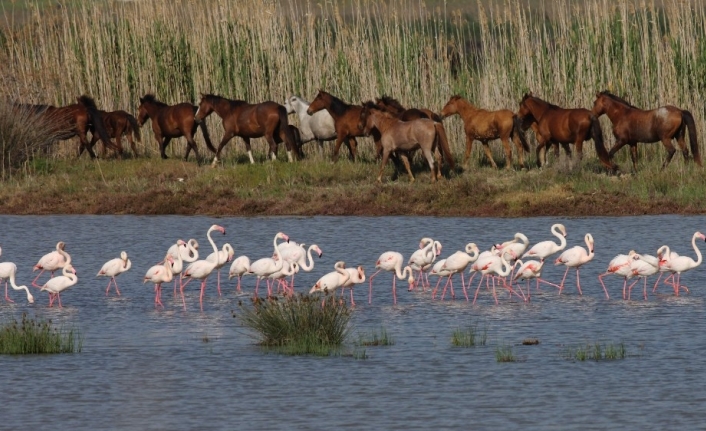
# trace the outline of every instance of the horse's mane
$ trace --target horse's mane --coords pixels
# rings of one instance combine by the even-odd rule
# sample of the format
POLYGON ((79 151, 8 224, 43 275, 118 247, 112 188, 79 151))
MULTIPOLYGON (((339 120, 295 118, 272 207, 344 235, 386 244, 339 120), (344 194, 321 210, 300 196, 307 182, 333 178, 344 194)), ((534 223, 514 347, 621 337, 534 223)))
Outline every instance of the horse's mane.
POLYGON ((97 110, 98 109, 95 103, 94 99, 86 95, 81 95, 81 96, 77 98, 78 103, 82 105, 87 108, 95 109, 97 110))
POLYGON ((540 101, 545 104, 549 106, 550 108, 559 109, 565 109, 558 106, 536 96, 535 96, 530 92, 531 93, 526 93, 523 97, 522 102, 523 102, 529 98, 533 98, 540 101))
POLYGON ((401 104, 398 100, 390 96, 384 95, 381 97, 376 99, 376 103, 385 105, 385 106, 396 110, 402 112, 406 110, 401 104))
POLYGON ((336 115, 343 115, 349 109, 351 105, 323 90, 319 90, 319 92, 328 95, 331 100, 330 107, 330 111, 336 115))
POLYGON ((612 99, 613 100, 632 108, 639 109, 622 98, 614 94, 613 94, 607 90, 605 90, 598 94, 603 95, 604 95, 612 99))
POLYGON ((167 106, 167 104, 158 100, 157 99, 154 94, 149 93, 144 96, 141 99, 142 102, 148 102, 162 106, 167 106))

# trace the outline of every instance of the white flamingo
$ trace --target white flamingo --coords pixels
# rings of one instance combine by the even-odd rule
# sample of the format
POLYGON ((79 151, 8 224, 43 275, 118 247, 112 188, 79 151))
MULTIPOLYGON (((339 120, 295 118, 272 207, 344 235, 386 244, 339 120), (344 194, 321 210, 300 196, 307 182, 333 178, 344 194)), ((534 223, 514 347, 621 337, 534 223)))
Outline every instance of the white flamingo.
POLYGON ((624 278, 623 291, 623 299, 626 299, 626 294, 627 280, 633 277, 633 275, 630 267, 632 258, 636 253, 634 250, 630 250, 628 254, 620 254, 616 256, 611 260, 605 273, 599 275, 598 278, 604 290, 607 299, 609 299, 609 295, 602 278, 611 274, 624 278))
POLYGON ((514 267, 520 266, 513 278, 514 283, 520 280, 526 280, 527 284, 528 300, 531 296, 530 279, 536 279, 536 288, 538 291, 540 282, 559 288, 559 285, 549 282, 541 278, 542 269, 545 261, 528 260, 524 262, 519 259, 515 261, 514 267))
POLYGON ((404 260, 402 254, 393 251, 389 251, 380 255, 380 256, 376 263, 376 267, 377 271, 369 278, 369 304, 371 303, 372 293, 372 286, 373 278, 382 270, 394 272, 392 285, 393 299, 395 305, 396 303, 396 281, 398 277, 401 281, 402 280, 408 277, 407 281, 411 285, 415 282, 412 270, 410 266, 406 266, 402 270, 402 264, 404 260))
POLYGON ((360 265, 355 268, 346 268, 346 270, 350 275, 349 280, 341 288, 350 288, 350 292, 351 306, 354 307, 355 305, 354 297, 353 293, 353 289, 356 284, 363 284, 366 280, 366 275, 363 266, 360 265))
POLYGON ((247 256, 243 255, 236 258, 232 263, 229 272, 229 280, 234 277, 238 277, 237 292, 241 292, 241 277, 250 271, 250 260, 247 256))
POLYGON ((577 288, 580 295, 582 294, 579 275, 580 267, 593 259, 595 255, 594 252, 594 240, 591 234, 587 233, 585 236, 586 249, 580 246, 575 246, 564 251, 555 261, 555 265, 566 265, 566 270, 564 276, 560 284, 559 294, 561 294, 568 271, 572 268, 576 268, 577 288))
POLYGON ((40 270, 40 272, 32 282, 33 287, 41 288, 41 286, 37 284, 37 281, 44 271, 50 271, 52 278, 55 271, 62 268, 66 263, 65 255, 60 252, 64 250, 65 246, 65 242, 61 241, 56 244, 56 250, 46 254, 40 258, 37 264, 33 267, 33 271, 40 270))
MULTIPOLYGON (((255 296, 257 296, 260 281, 264 278, 266 278, 271 274, 280 271, 284 263, 284 260, 281 255, 279 245, 277 242, 278 239, 282 239, 287 242, 289 242, 289 237, 285 234, 281 232, 278 232, 273 239, 274 255, 277 259, 273 258, 261 258, 251 263, 250 270, 245 274, 253 274, 257 276, 257 279, 255 292, 255 296)), ((268 296, 272 295, 271 287, 268 282, 268 296)))
MULTIPOLYGON (((190 279, 180 287, 184 309, 186 309, 184 294, 184 289, 189 282, 194 279, 202 280, 200 288, 200 306, 203 311, 203 304, 202 302, 207 280, 209 276, 215 269, 218 263, 217 261, 211 261, 204 259, 198 260, 188 265, 184 272, 184 276, 190 279)), ((225 235, 225 227, 213 224, 207 232, 207 237, 213 249, 214 253, 218 254, 218 250, 211 236, 212 231, 218 231, 225 235)))
MULTIPOLYGON (((463 293, 467 301, 469 300, 464 279, 464 273, 468 265, 476 261, 479 255, 479 249, 475 243, 470 243, 465 246, 465 251, 458 251, 446 258, 446 261, 442 268, 451 272, 442 293, 442 299, 448 285, 451 284, 451 290, 453 293, 452 281, 453 275, 457 273, 461 273, 463 293)), ((432 299, 434 296, 434 292, 432 292, 432 299)))
POLYGON ((124 272, 128 271, 131 267, 131 263, 126 252, 122 251, 119 258, 111 259, 105 263, 97 274, 97 276, 106 276, 110 278, 106 291, 106 295, 108 296, 111 283, 114 283, 116 292, 119 297, 121 295, 115 278, 117 276, 124 272))
POLYGON ((168 255, 172 256, 175 261, 181 256, 182 261, 187 263, 191 263, 199 259, 198 247, 199 247, 198 241, 192 238, 185 242, 182 240, 177 241, 177 243, 172 245, 167 252, 168 255))
POLYGON ((634 277, 638 279, 630 285, 628 289, 628 299, 630 299, 630 295, 632 288, 642 277, 643 281, 643 295, 645 300, 647 300, 647 278, 659 272, 659 259, 650 255, 637 254, 637 253, 632 256, 630 267, 634 277))
POLYGON ((566 247, 566 235, 567 237, 566 229, 563 224, 554 224, 551 228, 551 233, 559 239, 559 244, 549 240, 540 242, 531 247, 522 257, 523 259, 528 257, 535 258, 544 259, 562 250, 566 247))
POLYGON ((410 291, 412 289, 421 282, 423 287, 428 286, 428 276, 426 280, 426 286, 424 276, 426 275, 426 271, 431 268, 438 255, 440 255, 442 249, 442 245, 439 241, 435 241, 431 238, 426 237, 421 239, 418 250, 413 253, 408 260, 408 264, 412 269, 418 273, 416 280, 413 286, 410 287, 410 291))
MULTIPOLYGON (((511 296, 514 292, 516 294, 503 278, 506 277, 510 274, 512 267, 504 257, 505 253, 500 256, 495 256, 491 259, 488 259, 484 265, 475 270, 484 275, 491 275, 493 284, 492 287, 493 296, 497 305, 498 303, 495 287, 495 279, 497 278, 501 279, 505 288, 509 290, 511 296)), ((482 277, 475 292, 473 304, 475 304, 477 297, 483 279, 482 277)), ((486 287, 490 287, 488 285, 488 279, 486 279, 486 287)), ((522 299, 526 300, 523 293, 522 299)), ((477 260, 474 266, 478 264, 477 260)))
POLYGON ((29 290, 26 285, 18 286, 17 287, 15 277, 17 268, 15 263, 9 262, 2 262, 0 265, 0 281, 5 281, 5 300, 10 303, 15 302, 9 298, 7 288, 9 280, 11 287, 15 290, 25 290, 27 295, 27 300, 30 304, 34 302, 34 298, 31 294, 29 290))
POLYGON ((435 262, 429 274, 431 276, 438 276, 437 283, 432 291, 432 298, 434 298, 439 286, 442 279, 451 275, 453 272, 443 267, 446 263, 446 259, 442 259, 435 262))
POLYGON ((679 256, 665 260, 660 261, 660 266, 664 266, 668 271, 676 273, 673 286, 676 295, 679 296, 679 289, 683 287, 688 291, 688 287, 680 285, 680 278, 682 273, 695 268, 702 263, 702 255, 699 249, 696 245, 696 239, 706 240, 706 236, 700 232, 695 232, 692 237, 692 246, 696 253, 697 259, 695 260, 687 256, 679 256))
POLYGON ((664 264, 665 263, 674 258, 680 257, 678 253, 670 250, 670 246, 664 245, 658 249, 657 254, 657 265, 659 269, 659 275, 657 280, 653 288, 653 292, 655 292, 658 286, 660 280, 664 273, 668 272, 670 275, 665 278, 664 283, 673 285, 673 282, 669 284, 669 280, 673 278, 676 273, 671 271, 668 265, 660 264, 660 261, 665 260, 664 264))
POLYGON ((61 300, 60 293, 77 283, 77 277, 76 272, 70 262, 65 264, 62 270, 62 275, 53 278, 48 281, 41 287, 41 291, 49 291, 50 299, 49 307, 53 307, 53 301, 58 297, 59 307, 63 307, 61 300))
MULTIPOLYGON (((309 294, 320 293, 328 294, 329 293, 334 293, 336 289, 344 287, 347 284, 351 278, 351 273, 348 272, 345 267, 345 262, 339 260, 334 266, 335 271, 328 273, 320 278, 309 291, 309 294)), ((322 306, 325 300, 325 298, 322 302, 322 306)))
MULTIPOLYGON (((268 280, 272 280, 272 283, 277 282, 278 290, 277 288, 277 293, 279 293, 280 289, 284 283, 283 289, 284 293, 288 293, 288 289, 287 284, 285 280, 287 276, 292 276, 299 271, 299 264, 296 262, 291 263, 284 261, 282 268, 278 271, 274 273, 267 276, 268 280)), ((293 293, 293 290, 290 292, 293 293)))
POLYGON ((162 283, 167 283, 171 282, 174 276, 172 266, 174 263, 174 258, 168 254, 164 258, 163 263, 155 265, 149 268, 143 278, 143 284, 148 282, 148 281, 155 284, 155 298, 154 302, 156 308, 158 305, 163 307, 161 300, 161 287, 162 283))
POLYGON ((216 263, 217 277, 217 289, 219 296, 221 296, 220 281, 220 271, 223 266, 232 260, 235 253, 233 248, 228 242, 222 246, 222 249, 208 255, 206 260, 216 263))
POLYGON ((512 262, 519 256, 523 255, 527 249, 529 245, 529 241, 527 237, 522 233, 519 232, 515 234, 513 239, 505 242, 496 246, 496 249, 505 252, 505 258, 508 262, 512 262))
MULTIPOLYGON (((318 257, 321 258, 323 253, 319 246, 314 244, 305 249, 305 244, 299 244, 294 241, 280 244, 280 250, 282 258, 289 263, 297 263, 300 270, 307 272, 312 271, 315 263, 312 256, 312 252, 317 253, 318 257)), ((291 290, 293 293, 294 285, 294 274, 292 274, 291 285, 291 290)))

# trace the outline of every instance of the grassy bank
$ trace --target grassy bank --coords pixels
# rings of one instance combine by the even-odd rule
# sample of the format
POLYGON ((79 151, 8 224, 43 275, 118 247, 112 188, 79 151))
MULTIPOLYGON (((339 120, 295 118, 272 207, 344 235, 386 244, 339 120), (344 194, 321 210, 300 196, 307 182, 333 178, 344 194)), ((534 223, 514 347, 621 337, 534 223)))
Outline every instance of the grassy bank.
POLYGON ((164 161, 154 157, 128 160, 69 160, 37 159, 18 174, 0 184, 0 214, 186 214, 243 215, 388 215, 394 214, 460 216, 617 215, 675 213, 706 213, 706 175, 703 170, 677 159, 666 171, 659 171, 659 161, 648 164, 635 176, 608 176, 600 172, 597 162, 585 162, 581 170, 571 170, 559 163, 544 170, 516 171, 498 171, 482 166, 460 173, 449 173, 448 178, 436 184, 430 183, 427 168, 417 164, 417 181, 411 184, 404 174, 393 181, 393 166, 387 167, 383 185, 374 181, 379 165, 371 161, 354 163, 307 160, 298 163, 270 162, 254 164, 236 164, 233 158, 217 169, 172 159, 164 161))

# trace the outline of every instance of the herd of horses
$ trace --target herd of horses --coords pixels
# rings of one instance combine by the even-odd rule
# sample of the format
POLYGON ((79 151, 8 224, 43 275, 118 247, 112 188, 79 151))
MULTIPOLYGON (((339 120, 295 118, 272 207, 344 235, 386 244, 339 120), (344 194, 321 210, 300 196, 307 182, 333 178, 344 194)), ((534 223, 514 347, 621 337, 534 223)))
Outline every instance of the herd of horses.
POLYGON ((501 139, 506 159, 505 168, 514 167, 511 140, 515 147, 520 167, 527 168, 527 154, 530 150, 525 134, 531 127, 537 140, 536 159, 539 167, 547 164, 546 152, 554 145, 557 157, 561 145, 568 157, 572 157, 572 148, 580 161, 584 142, 592 139, 600 162, 611 174, 619 171, 618 165, 612 161, 614 154, 624 146, 629 145, 633 171, 637 171, 637 143, 662 142, 668 153, 662 168, 669 164, 676 150, 671 140, 676 139, 685 159, 690 159, 685 137, 688 133, 691 156, 698 165, 702 166, 694 118, 690 112, 673 106, 664 106, 651 110, 642 110, 608 91, 598 92, 592 109, 570 109, 559 107, 528 93, 523 96, 517 113, 510 110, 491 111, 479 108, 460 96, 452 96, 439 114, 425 108, 405 108, 396 99, 385 96, 356 105, 348 103, 320 89, 311 104, 296 96, 288 98, 284 105, 271 101, 253 104, 210 94, 202 95, 199 104, 183 103, 171 105, 161 102, 151 93, 141 97, 137 118, 124 111, 105 112, 98 109, 93 99, 85 95, 77 98, 77 103, 62 107, 14 103, 16 107, 26 110, 49 125, 56 140, 79 137, 79 156, 85 151, 95 159, 94 146, 98 140, 118 155, 123 153, 122 139, 125 135, 136 156, 135 140, 140 141, 140 129, 149 118, 162 158, 167 158, 166 149, 172 139, 184 137, 187 142, 185 161, 193 149, 197 160, 201 160, 194 136, 200 128, 208 149, 215 154, 212 164, 217 165, 224 147, 235 135, 243 138, 250 161, 254 163, 250 142, 254 138, 265 138, 269 145, 269 158, 276 159, 278 144, 284 142, 289 162, 302 157, 302 144, 317 141, 321 150, 325 141, 335 140, 332 158, 336 162, 342 143, 348 147, 350 160, 357 159, 357 137, 371 136, 375 144, 375 151, 382 164, 376 180, 380 181, 388 159, 403 163, 413 182, 409 158, 419 149, 430 168, 432 182, 440 178, 442 159, 453 170, 454 163, 442 119, 458 114, 462 118, 466 137, 464 165, 467 169, 474 141, 480 141, 491 166, 498 168, 489 146, 489 141, 501 139), (204 119, 214 112, 221 118, 224 134, 217 148, 212 143, 204 119), (604 114, 612 121, 615 144, 607 151, 598 118, 604 114), (299 127, 290 124, 288 114, 297 114, 299 127))

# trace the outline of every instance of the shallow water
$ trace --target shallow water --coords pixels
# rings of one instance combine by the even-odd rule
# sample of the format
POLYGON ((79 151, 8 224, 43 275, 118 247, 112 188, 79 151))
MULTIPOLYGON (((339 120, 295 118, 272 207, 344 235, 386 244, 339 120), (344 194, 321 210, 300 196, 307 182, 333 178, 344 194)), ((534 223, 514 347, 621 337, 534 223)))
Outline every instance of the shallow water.
MULTIPOLYGON (((33 265, 60 240, 66 241, 80 282, 62 295, 64 309, 47 308, 47 296, 33 289, 37 302, 27 306, 23 292, 9 291, 16 304, 0 303, 0 321, 27 314, 80 328, 85 340, 82 354, 0 358, 2 429, 32 429, 49 428, 81 430, 106 429, 184 430, 289 428, 294 429, 563 429, 692 429, 703 426, 706 372, 704 323, 706 272, 702 266, 681 277, 692 293, 675 298, 664 285, 645 302, 636 288, 631 302, 620 299, 621 280, 606 277, 612 299, 606 300, 596 277, 615 255, 633 249, 652 254, 665 243, 680 253, 695 256, 689 242, 694 231, 706 229, 703 217, 672 216, 564 219, 560 218, 492 219, 392 217, 235 218, 102 216, 1 217, 1 261, 13 261, 19 266, 18 283, 30 285, 33 265), (532 243, 552 238, 548 227, 557 221, 567 225, 569 246, 582 245, 585 231, 594 234, 596 258, 581 270, 584 296, 578 296, 571 272, 563 295, 548 287, 533 295, 529 304, 500 295, 499 306, 484 288, 475 307, 465 301, 457 288, 456 300, 432 301, 428 292, 407 292, 405 282, 398 283, 398 305, 392 306, 391 275, 384 273, 375 278, 372 306, 367 304, 367 283, 357 288, 353 335, 385 328, 397 343, 390 347, 366 347, 367 360, 344 357, 290 357, 264 353, 230 313, 238 307, 234 281, 224 281, 223 296, 218 298, 213 277, 209 280, 203 312, 199 310, 197 284, 187 286, 187 312, 172 297, 171 288, 164 287, 165 309, 154 310, 152 286, 140 283, 147 268, 158 262, 176 238, 198 238, 202 255, 210 248, 204 233, 213 222, 226 226, 227 235, 213 235, 216 243, 231 242, 237 253, 257 258, 271 255, 273 234, 283 230, 294 241, 318 244, 324 252, 313 271, 296 275, 297 291, 304 292, 339 259, 351 266, 363 264, 369 277, 380 253, 397 249, 407 258, 424 235, 443 242, 443 258, 473 241, 483 249, 523 231, 532 243), (568 347, 592 343, 625 343, 629 356, 625 361, 578 362, 564 359, 568 347), (121 250, 127 250, 134 267, 118 278, 123 297, 105 296, 106 279, 93 277, 105 261, 118 256, 121 250), (453 329, 472 324, 488 327, 488 345, 471 348, 453 348, 450 341, 453 329), (511 346, 519 362, 498 364, 494 355, 497 346, 511 346), (538 346, 521 346, 521 340, 531 337, 541 340, 538 346)), ((558 283, 564 271, 553 266, 545 268, 544 277, 558 283)), ((245 292, 253 292, 255 278, 244 278, 245 292)))

